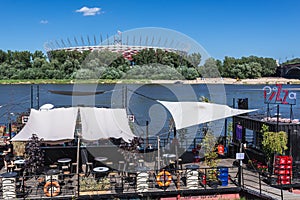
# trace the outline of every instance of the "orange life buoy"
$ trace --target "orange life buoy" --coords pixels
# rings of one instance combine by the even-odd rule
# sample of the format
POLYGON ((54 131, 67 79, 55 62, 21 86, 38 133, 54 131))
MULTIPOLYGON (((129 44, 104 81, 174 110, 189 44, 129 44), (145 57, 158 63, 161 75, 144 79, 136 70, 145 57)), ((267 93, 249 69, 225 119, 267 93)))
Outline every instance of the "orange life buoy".
POLYGON ((169 186, 172 180, 172 178, 171 174, 167 171, 161 171, 158 175, 157 174, 156 181, 159 187, 165 187, 169 186))
POLYGON ((224 155, 224 146, 220 144, 218 146, 218 154, 223 155, 224 155))
POLYGON ((57 196, 60 192, 60 186, 58 182, 56 181, 52 182, 46 182, 46 184, 44 186, 44 192, 47 197, 50 197, 52 192, 52 196, 57 196))

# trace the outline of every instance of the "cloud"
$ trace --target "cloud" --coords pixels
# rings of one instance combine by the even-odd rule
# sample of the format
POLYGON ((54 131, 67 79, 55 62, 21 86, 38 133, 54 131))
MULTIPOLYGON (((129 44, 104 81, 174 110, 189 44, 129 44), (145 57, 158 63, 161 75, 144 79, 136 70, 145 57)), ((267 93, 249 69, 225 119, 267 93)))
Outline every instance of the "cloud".
POLYGON ((97 14, 101 14, 101 8, 93 7, 95 8, 89 8, 85 6, 83 7, 80 9, 75 11, 77 12, 80 13, 83 13, 83 16, 93 16, 97 14))
POLYGON ((48 20, 42 20, 41 19, 40 24, 48 24, 48 20))

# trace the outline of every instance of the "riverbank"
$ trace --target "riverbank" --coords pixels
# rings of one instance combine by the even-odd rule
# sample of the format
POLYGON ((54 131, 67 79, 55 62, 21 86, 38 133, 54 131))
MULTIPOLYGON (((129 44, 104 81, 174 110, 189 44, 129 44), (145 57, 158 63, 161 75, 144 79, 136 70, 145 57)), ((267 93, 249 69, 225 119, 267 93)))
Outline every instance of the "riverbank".
POLYGON ((222 78, 207 78, 203 79, 199 78, 195 80, 152 80, 151 83, 158 84, 168 83, 169 84, 175 83, 190 84, 239 84, 243 85, 260 84, 300 84, 300 80, 298 79, 289 79, 278 77, 262 77, 264 78, 252 79, 242 79, 222 78))
POLYGON ((0 84, 73 84, 77 83, 96 84, 114 84, 118 83, 133 84, 239 84, 243 85, 260 84, 300 84, 300 79, 289 79, 278 77, 262 77, 264 78, 252 79, 243 79, 221 78, 209 78, 201 79, 203 78, 198 78, 194 80, 153 80, 141 79, 137 80, 133 79, 127 80, 129 79, 108 80, 110 79, 92 80, 69 80, 65 79, 59 80, 48 79, 28 80, 0 80, 0 84))

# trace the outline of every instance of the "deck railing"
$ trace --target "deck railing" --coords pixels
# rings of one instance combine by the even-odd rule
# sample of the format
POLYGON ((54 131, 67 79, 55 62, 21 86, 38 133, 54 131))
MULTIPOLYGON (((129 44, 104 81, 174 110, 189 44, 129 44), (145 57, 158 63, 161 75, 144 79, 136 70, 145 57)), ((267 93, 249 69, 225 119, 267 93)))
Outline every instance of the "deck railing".
POLYGON ((262 175, 262 173, 258 171, 254 170, 249 170, 243 169, 242 172, 242 188, 247 191, 256 195, 257 196, 265 197, 268 200, 267 196, 273 195, 274 196, 282 199, 283 200, 283 189, 282 185, 277 185, 280 190, 279 194, 278 191, 274 191, 270 190, 270 185, 278 184, 271 179, 275 179, 267 174, 262 175))
POLYGON ((35 175, 25 175, 24 173, 18 174, 14 173, 9 177, 2 177, 0 188, 0 199, 34 199, 57 198, 74 198, 83 199, 88 196, 100 197, 106 199, 115 197, 126 198, 141 195, 151 197, 171 196, 184 195, 188 195, 215 194, 216 192, 220 194, 228 192, 239 193, 239 188, 236 184, 235 176, 237 172, 237 167, 226 167, 225 174, 221 181, 220 172, 220 168, 196 168, 182 169, 169 168, 159 171, 152 170, 146 171, 132 172, 111 170, 106 173, 100 174, 92 173, 88 174, 84 173, 74 174, 63 174, 47 175, 43 174, 35 175), (211 172, 216 172, 219 182, 214 186, 209 180, 211 172))

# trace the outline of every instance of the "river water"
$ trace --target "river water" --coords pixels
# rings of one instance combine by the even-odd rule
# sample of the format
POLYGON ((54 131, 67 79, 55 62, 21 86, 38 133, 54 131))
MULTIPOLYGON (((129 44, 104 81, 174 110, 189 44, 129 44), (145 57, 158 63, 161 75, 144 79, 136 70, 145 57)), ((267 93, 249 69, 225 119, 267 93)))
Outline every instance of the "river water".
MULTIPOLYGON (((66 107, 74 105, 79 105, 103 107, 126 107, 128 114, 134 115, 135 123, 138 128, 136 131, 144 135, 146 122, 149 121, 149 129, 150 135, 154 135, 158 133, 163 134, 168 132, 170 115, 156 100, 175 101, 198 101, 201 96, 208 97, 212 102, 225 104, 237 107, 237 103, 238 99, 248 98, 248 109, 258 109, 257 113, 266 115, 267 107, 264 103, 264 97, 263 88, 267 85, 218 85, 194 84, 190 85, 186 84, 114 84, 100 84, 96 85, 90 84, 81 85, 65 84, 44 84, 38 85, 20 84, 18 85, 0 85, 0 91, 1 95, 0 102, 0 124, 5 124, 15 120, 16 116, 22 112, 29 111, 30 107, 38 108, 42 105, 49 103, 57 107, 66 107), (92 96, 75 97, 50 93, 54 90, 59 91, 102 91, 105 93, 92 96)), ((297 97, 300 97, 300 85, 284 85, 282 88, 295 93, 297 97)), ((290 117, 290 105, 280 105, 280 112, 283 117, 290 117)), ((294 118, 300 119, 299 105, 296 103, 293 107, 294 118)), ((276 104, 270 104, 270 113, 271 115, 276 113, 276 104)), ((192 134, 196 134, 199 126, 187 130, 192 134)), ((223 130, 223 124, 218 122, 217 123, 220 134, 223 130)), ((276 87, 272 84, 271 88, 276 87)))

